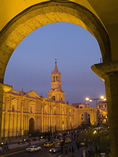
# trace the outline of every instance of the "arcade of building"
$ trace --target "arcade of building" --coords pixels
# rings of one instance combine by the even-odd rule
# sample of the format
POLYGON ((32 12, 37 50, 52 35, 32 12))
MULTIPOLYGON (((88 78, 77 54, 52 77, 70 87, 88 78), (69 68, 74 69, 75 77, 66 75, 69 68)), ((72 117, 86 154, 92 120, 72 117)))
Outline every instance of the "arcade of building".
MULTIPOLYGON (((116 0, 111 1, 111 0, 104 1, 96 0, 16 0, 4 0, 0 5, 0 142, 4 131, 4 136, 8 136, 7 135, 8 124, 4 126, 4 122, 6 123, 8 120, 7 116, 14 116, 6 113, 8 110, 10 114, 11 109, 9 110, 3 106, 11 100, 6 100, 3 105, 3 98, 4 92, 9 92, 11 87, 9 87, 3 84, 6 67, 11 56, 15 49, 24 38, 33 31, 45 25, 57 22, 67 22, 75 24, 82 27, 90 32, 96 39, 99 45, 101 52, 103 63, 95 64, 91 67, 94 72, 103 80, 105 81, 105 85, 107 102, 108 115, 109 121, 109 125, 111 144, 110 148, 112 157, 116 157, 118 154, 118 92, 118 55, 117 51, 118 45, 118 1, 116 0)), ((24 127, 22 123, 21 127, 22 133, 24 127)), ((44 123, 45 116, 42 116, 43 121, 44 123)), ((61 121, 59 127, 63 127, 61 121)), ((24 114, 22 109, 21 115, 25 115, 24 114)), ((72 126, 74 127, 75 124, 71 122, 72 126)), ((30 121, 35 123, 35 119, 30 121)), ((35 105, 30 105, 32 106, 32 110, 35 105)), ((13 127, 12 123, 9 127, 13 127)), ((49 102, 43 99, 42 103, 44 101, 49 102)), ((23 105, 23 101, 27 101, 23 99, 22 103, 23 105)), ((54 101, 50 104, 55 103, 54 101)), ((26 97, 22 95, 21 97, 26 97)), ((15 128, 16 123, 14 123, 15 128)), ((17 110, 20 111, 21 109, 17 110)), ((64 125, 65 128, 65 122, 64 125)))

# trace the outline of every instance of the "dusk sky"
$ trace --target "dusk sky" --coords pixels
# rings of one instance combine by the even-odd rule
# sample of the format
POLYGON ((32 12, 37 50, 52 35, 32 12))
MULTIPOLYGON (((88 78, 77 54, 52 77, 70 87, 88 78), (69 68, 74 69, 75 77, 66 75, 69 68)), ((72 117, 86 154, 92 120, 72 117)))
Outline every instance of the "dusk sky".
MULTIPOLYGON (((51 73, 54 69, 55 63, 55 59, 57 59, 57 64, 59 72, 61 72, 62 89, 64 90, 65 94, 65 102, 69 102, 70 104, 75 103, 82 103, 86 102, 84 97, 97 98, 103 95, 105 96, 105 88, 104 83, 91 69, 92 65, 100 62, 101 54, 99 46, 95 38, 86 30, 81 27, 74 24, 68 23, 52 23, 54 24, 49 24, 39 28, 28 35, 17 47, 11 57, 7 66, 4 79, 4 83, 13 86, 15 90, 19 90, 20 92, 23 87, 24 92, 28 92, 33 90, 39 95, 46 97, 48 97, 48 92, 51 88, 51 73)), ((91 103, 90 102, 90 106, 95 106, 95 102, 91 103)))

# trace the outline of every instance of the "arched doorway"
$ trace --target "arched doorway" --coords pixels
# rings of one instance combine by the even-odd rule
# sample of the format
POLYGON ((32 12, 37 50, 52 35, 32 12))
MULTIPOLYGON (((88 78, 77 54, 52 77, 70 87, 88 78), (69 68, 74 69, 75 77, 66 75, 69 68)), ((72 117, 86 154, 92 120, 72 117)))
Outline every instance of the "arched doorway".
POLYGON ((82 124, 89 125, 90 125, 90 114, 86 112, 85 111, 82 115, 81 113, 81 126, 82 124))
POLYGON ((34 120, 35 119, 31 118, 29 120, 29 132, 32 133, 34 132, 34 120))

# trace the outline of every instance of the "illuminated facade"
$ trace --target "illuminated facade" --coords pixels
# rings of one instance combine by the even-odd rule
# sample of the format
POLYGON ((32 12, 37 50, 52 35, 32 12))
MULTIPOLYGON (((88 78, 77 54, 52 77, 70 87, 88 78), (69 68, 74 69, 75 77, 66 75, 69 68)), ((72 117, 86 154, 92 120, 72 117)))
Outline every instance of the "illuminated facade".
POLYGON ((18 91, 11 89, 4 93, 3 102, 2 123, 2 137, 6 138, 20 136, 27 135, 29 131, 31 132, 38 131, 42 132, 46 132, 50 131, 53 132, 56 130, 64 130, 68 129, 77 128, 78 126, 77 112, 76 108, 68 104, 65 104, 64 92, 61 88, 61 75, 58 71, 57 64, 55 61, 55 66, 54 70, 51 75, 52 79, 51 80, 51 90, 49 90, 48 94, 49 98, 46 98, 38 95, 35 91, 31 91, 27 93, 25 93, 22 88, 22 91, 18 91))
POLYGON ((2 121, 2 137, 6 139, 8 138, 21 136, 28 135, 29 132, 34 132, 38 131, 43 132, 47 132, 51 131, 52 132, 56 131, 65 130, 76 128, 81 125, 81 118, 85 111, 86 112, 91 116, 91 125, 95 125, 97 121, 96 116, 96 108, 89 108, 89 105, 85 106, 84 104, 84 108, 76 108, 76 106, 68 104, 65 104, 65 94, 63 90, 61 88, 61 74, 58 70, 57 66, 57 62, 55 62, 55 65, 54 70, 51 74, 51 88, 48 93, 48 98, 43 97, 38 95, 35 91, 31 91, 27 93, 26 94, 23 90, 19 91, 14 90, 8 86, 7 85, 5 90, 8 90, 4 93, 3 100, 2 121))

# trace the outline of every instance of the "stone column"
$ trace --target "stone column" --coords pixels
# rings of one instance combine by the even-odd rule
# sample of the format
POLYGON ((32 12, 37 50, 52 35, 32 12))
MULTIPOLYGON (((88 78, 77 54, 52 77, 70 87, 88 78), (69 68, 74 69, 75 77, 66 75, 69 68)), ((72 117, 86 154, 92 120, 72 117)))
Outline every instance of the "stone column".
POLYGON ((110 130, 111 141, 111 145, 112 157, 116 157, 118 153, 118 72, 112 72, 114 73, 110 73, 105 80, 106 94, 107 98, 107 102, 108 118, 110 130))
POLYGON ((23 110, 24 100, 22 100, 21 103, 21 133, 22 137, 24 133, 23 122, 24 124, 23 117, 23 110))
POLYGON ((42 108, 41 115, 42 119, 41 117, 42 121, 42 124, 41 122, 42 126, 41 129, 42 127, 42 133, 43 131, 43 102, 42 104, 42 108))
POLYGON ((5 136, 7 139, 8 135, 8 130, 9 120, 8 115, 9 117, 8 112, 9 102, 9 98, 7 97, 5 97, 6 101, 5 99, 5 116, 4 125, 5 129, 4 127, 5 131, 5 136))
POLYGON ((97 73, 97 75, 101 77, 105 82, 106 94, 107 102, 108 118, 110 130, 111 153, 111 155, 112 157, 116 157, 118 153, 118 62, 111 62, 113 63, 105 64, 97 64, 93 66, 92 65, 92 70, 97 73))

